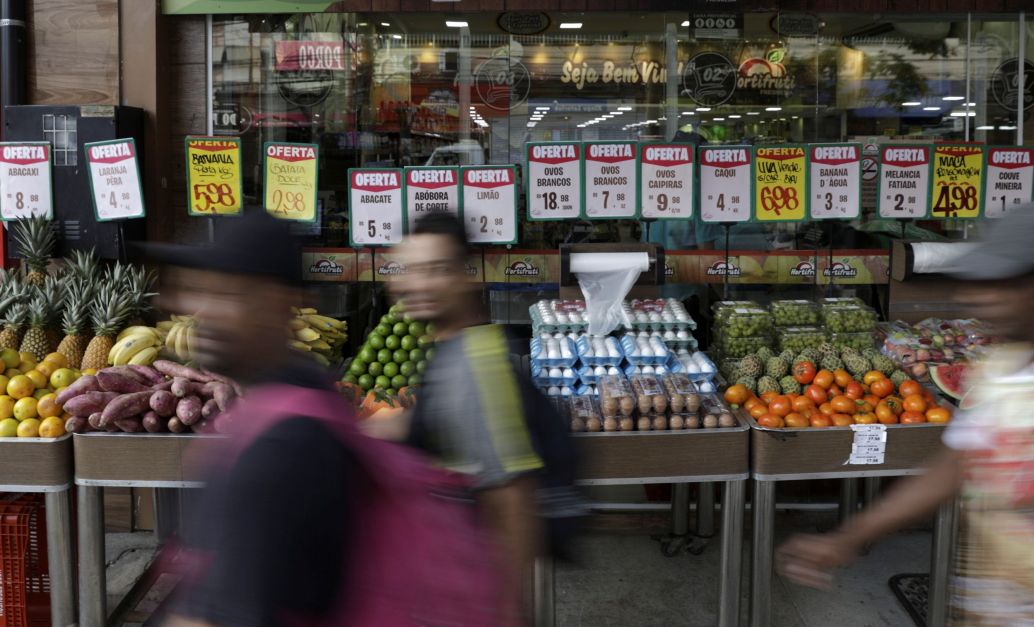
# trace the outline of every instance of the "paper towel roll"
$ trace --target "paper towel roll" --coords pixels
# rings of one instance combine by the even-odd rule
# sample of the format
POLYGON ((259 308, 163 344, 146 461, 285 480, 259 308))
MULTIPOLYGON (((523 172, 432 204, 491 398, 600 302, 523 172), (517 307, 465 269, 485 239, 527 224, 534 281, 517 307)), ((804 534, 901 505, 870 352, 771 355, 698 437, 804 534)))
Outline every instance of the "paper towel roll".
POLYGON ((967 242, 917 242, 910 244, 913 254, 913 265, 912 272, 916 274, 949 273, 958 271, 965 262, 965 256, 974 248, 975 244, 967 242))
POLYGON ((587 272, 606 272, 636 269, 643 273, 649 269, 649 254, 644 252, 605 253, 571 253, 570 258, 570 271, 574 273, 587 272))

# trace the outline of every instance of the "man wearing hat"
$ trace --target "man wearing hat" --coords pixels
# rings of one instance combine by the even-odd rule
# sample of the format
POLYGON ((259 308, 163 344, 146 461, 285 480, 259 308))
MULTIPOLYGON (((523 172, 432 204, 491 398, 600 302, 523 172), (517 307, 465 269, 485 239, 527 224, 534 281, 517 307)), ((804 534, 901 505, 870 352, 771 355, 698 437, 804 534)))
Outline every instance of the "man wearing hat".
POLYGON ((945 451, 932 461, 926 473, 900 481, 873 505, 826 535, 794 536, 779 549, 779 572, 798 583, 827 589, 831 583, 831 570, 856 560, 865 545, 932 514, 941 505, 960 495, 965 515, 961 527, 952 611, 952 625, 1009 626, 1034 625, 1034 317, 1030 314, 1034 298, 1034 204, 1027 204, 989 225, 987 232, 958 264, 953 274, 964 281, 955 296, 971 315, 990 325, 1002 341, 968 382, 967 410, 959 412, 944 432, 945 451))

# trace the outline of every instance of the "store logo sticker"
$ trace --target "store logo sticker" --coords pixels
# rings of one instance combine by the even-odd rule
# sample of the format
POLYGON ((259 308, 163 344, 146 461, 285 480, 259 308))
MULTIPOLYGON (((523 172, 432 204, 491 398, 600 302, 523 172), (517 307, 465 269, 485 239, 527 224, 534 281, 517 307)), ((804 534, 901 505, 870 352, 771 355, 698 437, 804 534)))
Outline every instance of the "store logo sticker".
POLYGON ((722 276, 737 277, 741 276, 741 269, 733 264, 720 260, 713 263, 706 271, 706 275, 711 276, 722 276))
POLYGON ((675 270, 673 266, 666 262, 665 261, 664 269, 664 273, 666 277, 671 278, 675 276, 675 270))
POLYGON ((528 261, 516 261, 504 270, 504 274, 507 276, 537 276, 541 273, 538 268, 528 261))
POLYGON ((738 72, 737 88, 744 90, 754 90, 765 95, 772 95, 787 96, 791 95, 796 84, 796 79, 794 75, 788 73, 783 61, 787 54, 787 49, 780 47, 776 47, 766 52, 764 58, 756 57, 747 58, 740 64, 738 72))
POLYGON ((830 267, 824 269, 822 274, 826 277, 854 278, 858 276, 858 270, 846 263, 838 261, 833 263, 830 267))
POLYGON ((815 277, 815 267, 813 263, 809 261, 801 261, 794 266, 794 267, 790 269, 790 277, 815 277))
POLYGON ((344 267, 338 264, 332 259, 321 259, 309 266, 309 273, 314 274, 341 275, 344 273, 344 267))
POLYGON ((400 276, 406 274, 407 271, 405 266, 396 261, 390 261, 377 269, 377 274, 384 276, 400 276))
POLYGON ((523 105, 528 99, 531 84, 530 73, 520 60, 521 49, 516 43, 511 50, 505 47, 495 50, 492 57, 478 65, 473 75, 474 87, 482 103, 492 109, 499 111, 508 111, 523 105))
POLYGON ((469 276, 478 276, 478 268, 470 263, 465 263, 464 266, 465 273, 469 276))

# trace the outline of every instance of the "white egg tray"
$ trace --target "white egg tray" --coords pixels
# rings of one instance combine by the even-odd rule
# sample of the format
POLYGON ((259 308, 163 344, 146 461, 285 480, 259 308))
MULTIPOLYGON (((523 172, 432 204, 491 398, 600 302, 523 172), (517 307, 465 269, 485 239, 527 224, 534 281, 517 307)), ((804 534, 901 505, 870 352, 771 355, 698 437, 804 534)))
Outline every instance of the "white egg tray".
POLYGON ((597 337, 581 336, 576 343, 578 355, 582 364, 592 366, 619 366, 624 358, 624 351, 622 345, 617 339, 612 337, 603 338, 597 337))
POLYGON ((568 386, 542 385, 537 383, 539 389, 542 394, 550 398, 561 397, 568 397, 576 395, 580 395, 580 393, 576 391, 574 387, 568 386))
POLYGON ((534 384, 540 387, 545 387, 554 386, 561 387, 566 386, 571 387, 578 383, 578 376, 573 368, 549 367, 538 367, 532 364, 531 369, 531 377, 534 384))
POLYGON ((653 336, 645 339, 641 336, 633 338, 629 333, 621 338, 621 343, 626 359, 630 364, 639 366, 648 365, 662 365, 666 364, 671 353, 660 338, 653 336))
POLYGON ((535 336, 530 343, 530 356, 532 366, 571 368, 576 364, 579 354, 576 344, 570 337, 546 338, 535 336))
POLYGON ((662 364, 658 365, 643 365, 627 364, 623 371, 626 377, 631 377, 635 375, 647 374, 662 375, 668 374, 670 371, 667 365, 662 364))
POLYGON ((599 377, 607 374, 618 375, 623 371, 616 365, 584 365, 576 371, 582 384, 588 384, 592 385, 596 383, 599 377))

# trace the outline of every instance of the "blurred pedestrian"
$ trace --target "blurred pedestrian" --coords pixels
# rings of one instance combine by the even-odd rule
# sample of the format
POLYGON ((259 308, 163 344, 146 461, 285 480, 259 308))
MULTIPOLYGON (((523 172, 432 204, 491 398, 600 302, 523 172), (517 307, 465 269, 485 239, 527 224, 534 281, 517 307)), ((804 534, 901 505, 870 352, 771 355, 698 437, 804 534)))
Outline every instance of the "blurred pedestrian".
POLYGON ((945 451, 932 461, 924 474, 899 481, 877 502, 827 535, 795 536, 779 549, 778 569, 793 581, 816 587, 830 587, 832 569, 852 563, 867 544, 932 514, 939 506, 961 495, 963 513, 952 601, 953 625, 1009 627, 1034 625, 1034 401, 1034 332, 1030 307, 1034 300, 1034 204, 1027 204, 989 226, 987 233, 962 260, 955 274, 965 281, 957 293, 958 300, 976 318, 990 324, 1006 343, 998 347, 967 383, 975 408, 959 412, 944 432, 945 451))

